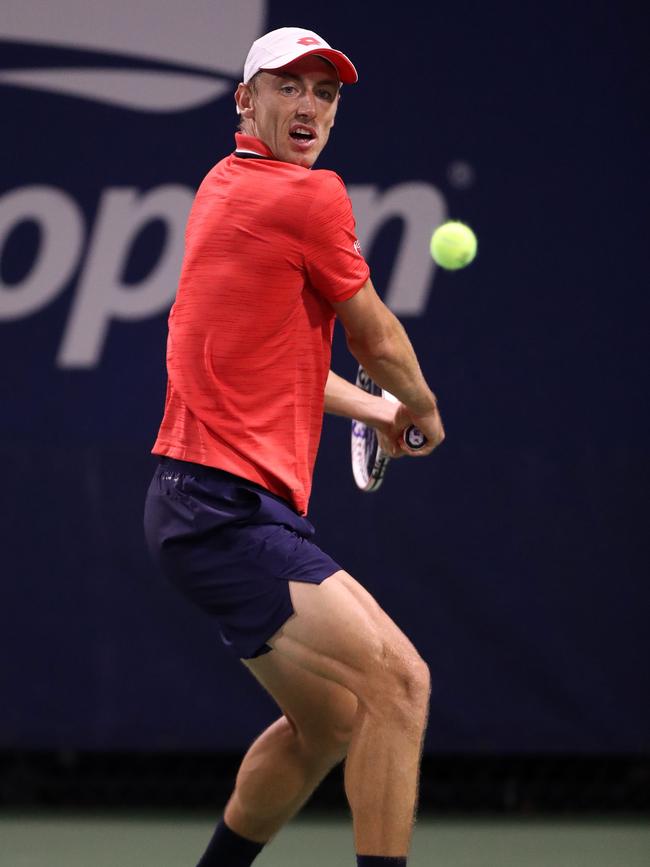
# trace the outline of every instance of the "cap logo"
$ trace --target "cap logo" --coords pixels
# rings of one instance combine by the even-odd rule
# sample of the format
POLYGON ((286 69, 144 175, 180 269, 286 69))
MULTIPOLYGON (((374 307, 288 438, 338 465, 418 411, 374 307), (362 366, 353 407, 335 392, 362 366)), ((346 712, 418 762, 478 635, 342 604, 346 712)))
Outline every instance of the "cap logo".
POLYGON ((301 37, 298 41, 297 39, 297 44, 306 45, 304 46, 315 45, 319 45, 322 43, 317 39, 311 36, 301 37))

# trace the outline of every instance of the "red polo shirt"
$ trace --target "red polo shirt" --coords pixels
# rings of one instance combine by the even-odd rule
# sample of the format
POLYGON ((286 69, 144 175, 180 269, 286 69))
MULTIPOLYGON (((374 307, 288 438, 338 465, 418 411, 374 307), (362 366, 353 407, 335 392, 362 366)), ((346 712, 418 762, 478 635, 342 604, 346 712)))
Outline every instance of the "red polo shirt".
POLYGON ((307 169, 277 160, 259 139, 236 134, 237 150, 210 170, 197 192, 187 225, 185 254, 177 296, 170 314, 167 354, 168 383, 165 410, 153 453, 219 468, 253 481, 293 503, 299 513, 306 513, 322 423, 325 383, 329 372, 334 313, 330 304, 351 298, 368 279, 369 269, 359 251, 351 205, 342 180, 332 171, 307 169))

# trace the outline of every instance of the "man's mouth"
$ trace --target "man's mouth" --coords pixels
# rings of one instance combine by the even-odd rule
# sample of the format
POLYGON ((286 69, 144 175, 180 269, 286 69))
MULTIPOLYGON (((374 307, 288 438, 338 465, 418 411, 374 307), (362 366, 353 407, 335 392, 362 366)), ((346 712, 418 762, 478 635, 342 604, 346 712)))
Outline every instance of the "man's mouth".
POLYGON ((312 128, 301 125, 295 125, 290 130, 290 137, 295 141, 302 144, 307 144, 316 139, 316 133, 312 128))

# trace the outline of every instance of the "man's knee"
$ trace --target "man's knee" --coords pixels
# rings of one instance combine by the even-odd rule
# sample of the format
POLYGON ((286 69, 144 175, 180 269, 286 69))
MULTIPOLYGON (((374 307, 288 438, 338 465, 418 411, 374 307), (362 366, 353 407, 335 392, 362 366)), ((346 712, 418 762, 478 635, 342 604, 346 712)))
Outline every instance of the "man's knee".
POLYGON ((401 725, 421 727, 427 718, 430 696, 430 674, 428 666, 411 645, 396 647, 389 642, 382 642, 378 656, 368 674, 364 688, 365 696, 365 703, 377 713, 399 718, 401 725))
POLYGON ((399 656, 391 671, 393 686, 392 694, 396 703, 403 707, 409 712, 418 714, 428 709, 430 694, 430 674, 428 666, 420 656, 414 650, 406 657, 399 656))

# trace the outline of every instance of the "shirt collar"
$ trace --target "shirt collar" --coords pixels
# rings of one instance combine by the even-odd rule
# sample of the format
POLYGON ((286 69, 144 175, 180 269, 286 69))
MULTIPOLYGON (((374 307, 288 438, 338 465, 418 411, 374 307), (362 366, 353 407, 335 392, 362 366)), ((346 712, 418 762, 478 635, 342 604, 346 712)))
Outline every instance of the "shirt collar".
POLYGON ((270 149, 263 141, 256 137, 237 132, 239 133, 235 133, 236 153, 251 154, 261 157, 274 158, 274 155, 270 149))

